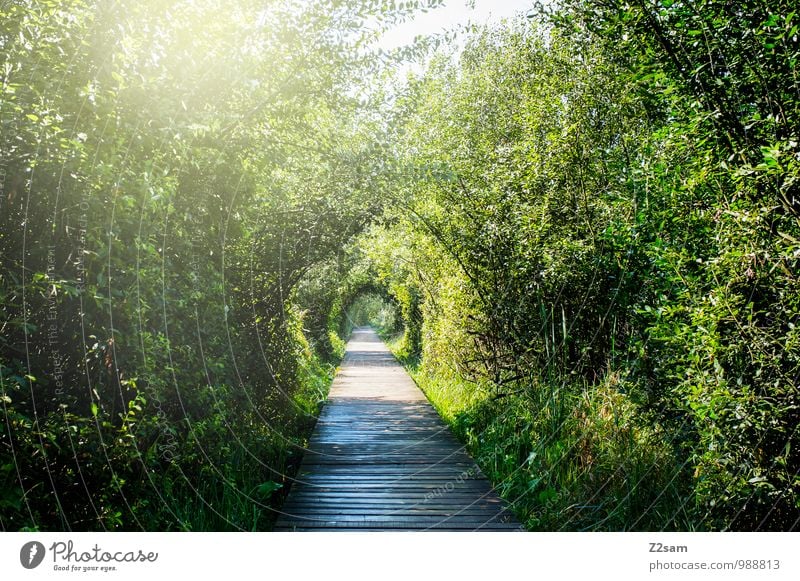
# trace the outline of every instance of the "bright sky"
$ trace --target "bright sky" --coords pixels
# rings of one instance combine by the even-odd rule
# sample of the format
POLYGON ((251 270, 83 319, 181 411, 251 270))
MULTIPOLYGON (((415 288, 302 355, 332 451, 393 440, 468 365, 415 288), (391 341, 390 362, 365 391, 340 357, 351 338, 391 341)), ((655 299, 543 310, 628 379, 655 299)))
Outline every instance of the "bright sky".
POLYGON ((446 0, 443 6, 425 13, 419 13, 414 19, 404 23, 387 32, 380 41, 380 46, 387 50, 411 43, 415 36, 439 33, 452 28, 460 24, 496 22, 504 18, 513 16, 520 12, 525 13, 534 6, 536 0, 446 0))

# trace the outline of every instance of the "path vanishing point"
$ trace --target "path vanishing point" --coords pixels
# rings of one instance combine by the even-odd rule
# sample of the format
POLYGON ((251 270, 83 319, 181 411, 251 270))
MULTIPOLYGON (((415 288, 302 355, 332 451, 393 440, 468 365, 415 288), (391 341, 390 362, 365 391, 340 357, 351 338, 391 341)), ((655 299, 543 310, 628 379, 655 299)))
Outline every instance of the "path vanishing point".
POLYGON ((348 343, 343 363, 334 381, 309 443, 299 470, 276 525, 277 531, 388 530, 428 530, 495 531, 522 530, 520 526, 459 442, 454 437, 420 390, 372 329, 357 327, 348 343))

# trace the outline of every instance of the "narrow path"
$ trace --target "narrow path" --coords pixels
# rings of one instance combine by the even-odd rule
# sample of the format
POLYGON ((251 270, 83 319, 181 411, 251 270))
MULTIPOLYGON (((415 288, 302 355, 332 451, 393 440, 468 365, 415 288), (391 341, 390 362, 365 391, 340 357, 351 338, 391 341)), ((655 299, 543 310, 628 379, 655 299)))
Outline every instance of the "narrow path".
POLYGON ((414 382, 371 328, 357 328, 348 344, 344 362, 332 385, 329 398, 320 415, 298 474, 282 510, 284 514, 276 523, 276 530, 520 530, 519 526, 476 465, 453 436, 414 382))

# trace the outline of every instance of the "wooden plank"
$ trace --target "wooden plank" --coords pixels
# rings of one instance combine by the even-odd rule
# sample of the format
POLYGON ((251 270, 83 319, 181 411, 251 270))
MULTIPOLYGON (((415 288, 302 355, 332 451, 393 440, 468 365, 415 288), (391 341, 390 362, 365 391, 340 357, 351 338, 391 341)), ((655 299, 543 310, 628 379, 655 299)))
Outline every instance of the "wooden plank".
POLYGON ((352 505, 335 503, 329 505, 319 504, 297 504, 293 503, 284 505, 282 512, 288 514, 305 516, 315 514, 405 514, 446 515, 474 515, 491 516, 499 514, 511 514, 502 511, 498 514, 497 507, 490 505, 482 505, 474 507, 466 507, 459 505, 397 505, 387 504, 383 505, 357 504, 352 505))
POLYGON ((331 388, 329 398, 322 411, 276 526, 280 531, 371 530, 522 530, 519 525, 469 456, 435 412, 421 392, 373 331, 362 328, 355 331, 348 345, 343 364, 331 388))
POLYGON ((347 522, 342 522, 334 520, 308 520, 306 521, 294 521, 290 524, 280 524, 275 530, 292 531, 331 531, 354 530, 388 531, 417 530, 466 531, 522 531, 518 523, 449 522, 445 520, 429 523, 417 521, 347 522))

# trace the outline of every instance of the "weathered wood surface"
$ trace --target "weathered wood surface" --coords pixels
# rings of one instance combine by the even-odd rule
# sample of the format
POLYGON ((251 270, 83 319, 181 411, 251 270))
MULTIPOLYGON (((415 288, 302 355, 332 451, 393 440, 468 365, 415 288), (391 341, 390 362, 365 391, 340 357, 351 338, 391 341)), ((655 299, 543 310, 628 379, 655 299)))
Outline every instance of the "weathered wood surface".
POLYGON ((367 530, 452 530, 475 531, 520 530, 520 525, 505 507, 477 466, 454 437, 413 381, 371 329, 357 328, 347 346, 346 355, 315 428, 296 480, 293 484, 276 525, 278 531, 367 530))

